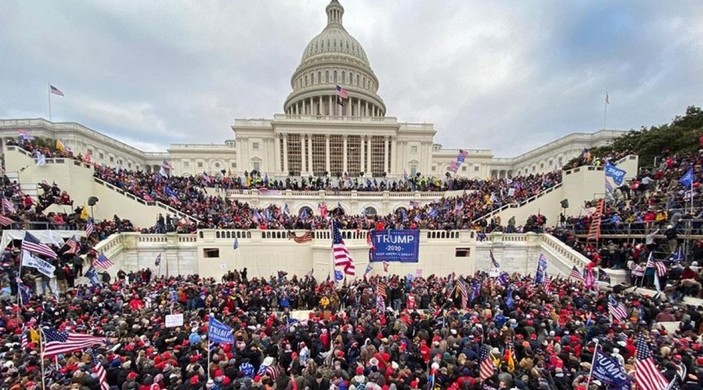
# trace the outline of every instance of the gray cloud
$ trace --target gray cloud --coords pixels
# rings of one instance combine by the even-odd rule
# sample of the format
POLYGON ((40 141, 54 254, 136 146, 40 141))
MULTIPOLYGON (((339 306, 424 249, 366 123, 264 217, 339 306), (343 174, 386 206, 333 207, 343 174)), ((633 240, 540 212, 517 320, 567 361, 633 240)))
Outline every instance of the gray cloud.
MULTIPOLYGON (((345 0, 345 28, 363 44, 381 84, 380 91, 390 114, 402 121, 433 122, 439 132, 435 140, 446 147, 491 148, 498 156, 512 156, 575 131, 597 131, 603 126, 604 92, 609 91, 608 128, 626 129, 667 122, 691 104, 701 104, 703 79, 699 69, 703 59, 703 8, 697 1, 669 3, 664 7, 658 2, 539 2, 397 1, 345 0)), ((175 2, 171 1, 65 2, 12 0, 0 2, 0 54, 0 117, 46 117, 46 82, 65 90, 66 98, 53 98, 54 120, 79 122, 148 150, 164 150, 169 143, 218 142, 234 137, 229 127, 235 118, 260 118, 279 113, 290 88, 290 78, 308 41, 324 28, 326 0, 233 2, 175 2)))

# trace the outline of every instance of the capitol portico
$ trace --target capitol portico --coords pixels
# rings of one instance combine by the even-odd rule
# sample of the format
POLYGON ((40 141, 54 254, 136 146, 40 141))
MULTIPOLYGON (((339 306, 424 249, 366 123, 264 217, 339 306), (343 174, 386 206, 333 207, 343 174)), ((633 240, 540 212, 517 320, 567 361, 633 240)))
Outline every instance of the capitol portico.
MULTIPOLYGON (((472 178, 509 177, 551 171, 560 168, 587 148, 605 145, 625 132, 604 130, 593 133, 574 133, 516 157, 496 159, 491 150, 473 147, 445 148, 434 141, 437 131, 432 123, 406 123, 386 114, 391 110, 378 94, 379 81, 361 44, 347 32, 343 24, 344 9, 338 0, 332 0, 325 9, 327 22, 322 31, 309 42, 290 80, 292 90, 283 103, 283 112, 270 119, 235 119, 232 128, 235 139, 219 144, 171 144, 165 152, 145 152, 77 123, 55 123, 40 119, 0 119, 0 136, 4 140, 17 137, 19 130, 26 130, 35 137, 59 139, 77 155, 90 153, 94 162, 126 169, 158 170, 163 160, 167 160, 173 168, 171 173, 178 175, 217 174, 239 175, 254 171, 276 178, 314 175, 321 176, 342 177, 345 173, 352 177, 383 177, 396 178, 419 175, 443 178, 448 175, 472 178), (464 161, 453 170, 449 169, 461 151, 466 153, 464 161)), ((467 123, 465 129, 440 129, 446 131, 487 132, 491 129, 477 129, 467 123)))

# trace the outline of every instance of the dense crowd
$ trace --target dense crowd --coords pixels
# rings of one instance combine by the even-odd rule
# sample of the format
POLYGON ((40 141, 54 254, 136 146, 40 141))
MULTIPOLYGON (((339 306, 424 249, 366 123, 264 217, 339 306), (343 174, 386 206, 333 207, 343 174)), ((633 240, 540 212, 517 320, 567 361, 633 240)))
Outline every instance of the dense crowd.
MULTIPOLYGON (((95 362, 86 349, 65 353, 45 362, 47 389, 100 389, 100 381, 96 363, 104 368, 106 384, 113 389, 351 389, 586 389, 596 344, 623 366, 628 375, 633 376, 637 337, 643 334, 666 381, 682 374, 686 390, 703 387, 703 350, 700 336, 703 308, 671 304, 660 298, 622 292, 610 294, 625 305, 628 317, 618 320, 608 315, 608 291, 586 290, 580 282, 554 278, 549 285, 535 284, 533 278, 514 275, 502 281, 483 274, 461 277, 455 275, 408 278, 395 275, 367 277, 341 286, 315 280, 311 275, 290 277, 282 273, 267 279, 253 278, 245 270, 229 272, 220 282, 195 276, 157 277, 146 271, 93 286, 82 285, 65 291, 58 299, 33 295, 21 308, 5 302, 0 320, 2 389, 32 388, 41 382, 40 344, 36 330, 43 327, 104 337, 104 344, 94 346, 95 362), (233 344, 208 344, 209 316, 233 328, 233 344), (183 326, 165 327, 165 315, 183 312, 183 326), (660 321, 679 321, 676 331, 654 325, 660 321), (488 358, 494 371, 481 376, 481 361, 488 358), (464 298, 458 284, 471 285, 471 296, 464 298), (30 337, 22 346, 22 331, 30 337)), ((602 389, 604 384, 592 377, 589 388, 602 389)))
POLYGON ((318 210, 293 214, 287 208, 272 204, 264 208, 253 208, 249 204, 216 195, 208 194, 206 176, 178 177, 101 167, 97 167, 95 176, 148 201, 160 201, 200 220, 199 228, 275 229, 328 229, 328 212, 340 215, 342 227, 352 229, 366 229, 379 225, 394 227, 433 229, 446 229, 469 228, 474 220, 505 204, 522 201, 558 184, 561 180, 561 172, 555 172, 508 179, 482 180, 468 180, 464 182, 465 194, 458 196, 437 198, 431 204, 423 206, 412 204, 394 214, 381 216, 353 215, 341 215, 344 210, 333 205, 320 205, 318 210))

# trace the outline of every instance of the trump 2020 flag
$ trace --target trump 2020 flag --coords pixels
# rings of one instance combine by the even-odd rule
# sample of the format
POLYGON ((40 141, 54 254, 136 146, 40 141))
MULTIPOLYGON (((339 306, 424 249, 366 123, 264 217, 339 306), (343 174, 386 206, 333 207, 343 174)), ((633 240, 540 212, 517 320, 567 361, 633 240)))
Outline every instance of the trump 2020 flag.
POLYGON ((545 276, 547 268, 547 260, 544 254, 541 254, 538 261, 538 265, 536 274, 535 279, 535 284, 542 284, 544 281, 545 276))
POLYGON ((628 390, 631 388, 631 380, 616 358, 605 354, 599 349, 596 350, 596 354, 594 358, 594 364, 592 368, 592 376, 605 384, 608 388, 628 390))
POLYGON ((234 344, 233 329, 229 326, 219 321, 211 314, 209 317, 208 334, 209 341, 215 343, 234 344))

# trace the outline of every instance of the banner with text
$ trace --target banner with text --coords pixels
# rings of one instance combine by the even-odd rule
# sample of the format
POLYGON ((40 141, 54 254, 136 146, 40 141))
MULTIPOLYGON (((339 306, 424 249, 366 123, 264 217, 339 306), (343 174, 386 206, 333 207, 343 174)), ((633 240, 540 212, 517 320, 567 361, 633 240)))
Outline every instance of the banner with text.
POLYGON ((401 262, 418 262, 419 258, 419 248, 420 230, 387 230, 377 231, 371 231, 373 248, 370 252, 370 257, 372 262, 390 261, 401 262))

